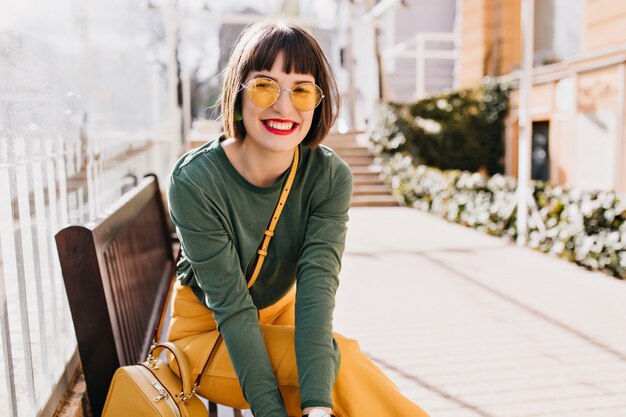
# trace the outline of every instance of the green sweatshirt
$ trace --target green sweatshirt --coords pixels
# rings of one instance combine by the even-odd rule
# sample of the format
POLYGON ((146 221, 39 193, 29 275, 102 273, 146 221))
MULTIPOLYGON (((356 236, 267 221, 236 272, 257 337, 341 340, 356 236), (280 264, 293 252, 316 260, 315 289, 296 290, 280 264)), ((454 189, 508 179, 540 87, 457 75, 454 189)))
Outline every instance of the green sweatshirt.
POLYGON ((315 406, 332 407, 332 392, 339 363, 339 353, 332 335, 332 320, 352 190, 352 175, 348 166, 329 148, 322 146, 314 148, 300 147, 301 157, 293 186, 269 247, 269 251, 257 280, 250 290, 246 288, 245 275, 251 267, 264 231, 272 214, 288 172, 284 173, 276 184, 266 187, 255 186, 238 173, 229 161, 217 139, 189 152, 179 159, 170 178, 168 191, 170 215, 176 226, 184 252, 178 267, 179 277, 183 284, 191 286, 200 300, 213 311, 219 330, 223 337, 244 395, 256 417, 288 417, 286 412, 260 331, 257 310, 276 303, 296 282, 295 346, 302 407, 315 406))

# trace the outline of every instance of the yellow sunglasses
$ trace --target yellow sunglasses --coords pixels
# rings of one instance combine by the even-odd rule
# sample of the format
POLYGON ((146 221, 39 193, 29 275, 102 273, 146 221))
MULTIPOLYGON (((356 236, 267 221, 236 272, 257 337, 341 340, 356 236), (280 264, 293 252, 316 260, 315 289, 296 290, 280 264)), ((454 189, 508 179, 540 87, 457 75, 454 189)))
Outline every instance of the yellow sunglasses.
POLYGON ((312 82, 308 82, 299 84, 292 90, 284 88, 281 89, 277 82, 268 78, 255 78, 242 85, 251 101, 259 107, 266 108, 274 104, 278 99, 282 91, 286 91, 290 93, 292 102, 295 108, 300 111, 310 111, 317 107, 325 96, 323 94, 321 88, 312 82))

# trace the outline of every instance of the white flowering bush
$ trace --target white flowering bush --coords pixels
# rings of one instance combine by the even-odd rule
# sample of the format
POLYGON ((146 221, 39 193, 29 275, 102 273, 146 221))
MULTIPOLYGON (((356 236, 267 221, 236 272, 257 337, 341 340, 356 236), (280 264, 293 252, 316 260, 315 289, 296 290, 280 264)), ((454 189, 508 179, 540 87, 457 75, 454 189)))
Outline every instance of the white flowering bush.
MULTIPOLYGON (((529 218, 529 246, 569 260, 593 270, 601 270, 621 279, 626 278, 626 201, 614 192, 598 191, 591 192, 554 186, 547 183, 533 181, 533 195, 537 204, 537 213, 529 218)), ((516 221, 516 179, 498 174, 488 177, 479 173, 455 170, 443 171, 439 169, 415 164, 411 156, 401 153, 387 154, 383 152, 377 159, 384 179, 392 187, 394 194, 401 196, 406 205, 436 214, 450 221, 462 224, 495 236, 507 236, 513 239, 517 238, 516 221)))

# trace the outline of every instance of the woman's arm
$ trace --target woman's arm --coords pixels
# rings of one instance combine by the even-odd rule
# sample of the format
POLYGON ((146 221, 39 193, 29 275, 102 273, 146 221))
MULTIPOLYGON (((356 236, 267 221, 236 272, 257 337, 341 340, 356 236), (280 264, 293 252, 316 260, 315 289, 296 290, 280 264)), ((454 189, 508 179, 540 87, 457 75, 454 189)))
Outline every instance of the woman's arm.
POLYGON ((191 264, 198 284, 204 292, 205 302, 212 310, 220 332, 223 337, 244 395, 256 417, 287 417, 287 415, 270 362, 259 325, 256 309, 249 294, 237 251, 224 223, 226 219, 220 215, 219 202, 212 201, 205 189, 191 178, 177 173, 172 175, 168 191, 170 213, 172 220, 176 226, 185 255, 191 264))
POLYGON ((348 166, 337 158, 329 177, 329 182, 321 200, 313 209, 309 217, 304 242, 299 257, 297 272, 296 317, 295 344, 300 386, 301 406, 304 410, 310 407, 332 407, 332 392, 339 363, 339 352, 332 335, 332 320, 339 274, 346 236, 348 215, 352 192, 352 175, 348 166))

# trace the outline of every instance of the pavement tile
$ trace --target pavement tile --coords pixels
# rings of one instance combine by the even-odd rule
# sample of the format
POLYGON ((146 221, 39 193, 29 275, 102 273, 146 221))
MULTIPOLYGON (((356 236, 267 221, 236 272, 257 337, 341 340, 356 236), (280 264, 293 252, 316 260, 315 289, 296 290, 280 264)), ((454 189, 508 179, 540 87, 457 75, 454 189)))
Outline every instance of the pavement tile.
POLYGON ((336 330, 359 341, 363 350, 397 383, 401 391, 435 416, 447 417, 572 416, 588 411, 590 416, 619 417, 626 398, 626 286, 623 282, 526 248, 518 248, 505 239, 498 239, 409 208, 352 208, 335 318, 336 330))

